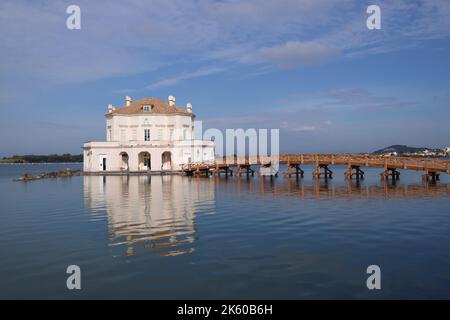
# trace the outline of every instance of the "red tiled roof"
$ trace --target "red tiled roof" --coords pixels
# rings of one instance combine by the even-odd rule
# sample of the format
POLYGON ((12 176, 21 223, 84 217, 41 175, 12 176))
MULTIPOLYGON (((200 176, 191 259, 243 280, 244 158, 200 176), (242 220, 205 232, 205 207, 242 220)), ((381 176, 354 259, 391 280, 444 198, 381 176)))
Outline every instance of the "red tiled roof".
POLYGON ((144 98, 132 102, 129 106, 124 106, 117 109, 107 114, 108 115, 117 115, 150 114, 173 114, 193 116, 195 115, 193 113, 189 112, 185 109, 175 105, 170 107, 169 103, 158 98, 144 98), (149 106, 151 110, 149 111, 144 111, 142 106, 149 106))

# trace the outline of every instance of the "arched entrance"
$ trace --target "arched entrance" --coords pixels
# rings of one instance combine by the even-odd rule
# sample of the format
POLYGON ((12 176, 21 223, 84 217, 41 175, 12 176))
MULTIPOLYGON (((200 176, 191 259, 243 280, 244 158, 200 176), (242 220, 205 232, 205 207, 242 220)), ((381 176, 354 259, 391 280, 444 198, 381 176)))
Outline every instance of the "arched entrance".
POLYGON ((128 171, 129 169, 129 157, 127 153, 125 152, 121 152, 120 155, 120 169, 128 171))
POLYGON ((171 152, 167 151, 162 154, 162 170, 170 170, 172 169, 171 158, 171 152))
POLYGON ((140 152, 138 158, 139 156, 139 161, 138 168, 143 171, 146 170, 151 170, 151 156, 149 152, 140 152))

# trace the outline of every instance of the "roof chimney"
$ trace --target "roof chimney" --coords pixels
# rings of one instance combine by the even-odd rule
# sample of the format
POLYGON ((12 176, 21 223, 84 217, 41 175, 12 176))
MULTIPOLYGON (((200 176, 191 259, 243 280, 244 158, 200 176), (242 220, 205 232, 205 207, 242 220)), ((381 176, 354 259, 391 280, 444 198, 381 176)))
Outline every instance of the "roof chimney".
POLYGON ((108 112, 110 113, 114 111, 115 111, 115 107, 111 104, 109 104, 108 107, 108 112))
POLYGON ((192 113, 192 104, 190 103, 188 103, 186 107, 187 111, 187 112, 192 113))
POLYGON ((175 104, 176 100, 174 96, 169 96, 168 99, 169 106, 175 106, 175 104))
POLYGON ((126 106, 130 106, 132 102, 132 98, 130 96, 126 96, 125 99, 126 106))

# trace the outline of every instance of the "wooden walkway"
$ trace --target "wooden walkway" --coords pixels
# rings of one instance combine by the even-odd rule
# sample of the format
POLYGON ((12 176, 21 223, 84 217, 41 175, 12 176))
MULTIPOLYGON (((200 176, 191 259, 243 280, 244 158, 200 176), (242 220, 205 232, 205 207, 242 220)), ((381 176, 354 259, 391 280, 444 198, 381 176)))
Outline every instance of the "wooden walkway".
POLYGON ((317 178, 332 178, 333 172, 329 167, 333 165, 344 166, 348 167, 344 175, 348 178, 364 178, 364 172, 361 167, 378 167, 384 169, 379 175, 384 179, 391 178, 395 180, 399 178, 400 174, 399 170, 409 170, 422 171, 424 180, 432 179, 439 180, 439 175, 443 173, 450 173, 450 160, 444 160, 425 158, 403 157, 362 154, 283 154, 278 157, 274 156, 236 157, 225 157, 208 162, 199 162, 187 164, 182 166, 182 171, 189 175, 200 174, 208 175, 213 174, 218 175, 222 174, 229 175, 242 175, 253 176, 257 168, 259 175, 277 175, 278 171, 274 168, 273 164, 277 163, 287 165, 287 171, 283 173, 288 176, 294 175, 303 177, 304 173, 301 165, 316 165, 312 175, 317 178))

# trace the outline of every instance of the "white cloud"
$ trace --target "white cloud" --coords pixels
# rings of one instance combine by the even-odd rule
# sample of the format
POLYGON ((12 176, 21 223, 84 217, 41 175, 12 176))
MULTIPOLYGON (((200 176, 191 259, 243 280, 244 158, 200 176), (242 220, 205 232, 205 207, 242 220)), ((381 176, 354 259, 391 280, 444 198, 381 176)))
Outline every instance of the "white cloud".
POLYGON ((219 73, 224 71, 225 69, 218 67, 210 67, 208 68, 201 68, 192 72, 186 73, 170 78, 166 78, 162 80, 158 81, 147 86, 143 89, 155 89, 167 86, 171 86, 176 84, 182 81, 194 78, 207 76, 219 73))
POLYGON ((288 132, 289 131, 296 132, 303 132, 314 131, 318 130, 318 127, 314 125, 303 125, 301 126, 293 126, 287 127, 288 132))
MULTIPOLYGON (((196 0, 130 0, 126 2, 100 0, 96 1, 78 0, 82 15, 82 30, 66 30, 66 8, 69 3, 61 2, 5 0, 0 3, 0 72, 5 78, 36 79, 58 83, 83 82, 104 78, 151 71, 166 66, 193 62, 197 65, 217 65, 223 68, 238 65, 273 65, 286 68, 319 62, 332 56, 338 52, 344 56, 379 53, 419 45, 428 39, 445 38, 450 36, 450 5, 448 1, 428 0, 418 0, 378 1, 382 11, 382 31, 367 31, 365 4, 357 0, 280 0, 268 1, 248 0, 244 1, 226 0, 222 1, 196 0)), ((171 85, 183 80, 176 78, 156 85, 171 85)))
POLYGON ((369 91, 359 88, 338 88, 328 91, 318 92, 304 96, 293 96, 285 101, 273 102, 267 102, 270 108, 261 108, 267 111, 250 114, 244 113, 239 115, 205 119, 205 126, 223 129, 228 128, 277 128, 294 134, 323 133, 333 129, 337 126, 341 126, 354 118, 373 119, 372 115, 379 115, 383 111, 387 116, 404 115, 407 107, 412 114, 415 108, 421 107, 417 101, 400 97, 394 98, 383 92, 369 91))
POLYGON ((330 58, 336 54, 337 50, 323 44, 316 42, 306 42, 306 43, 290 41, 282 45, 266 48, 259 49, 259 54, 263 59, 283 68, 289 68, 321 62, 330 58))

